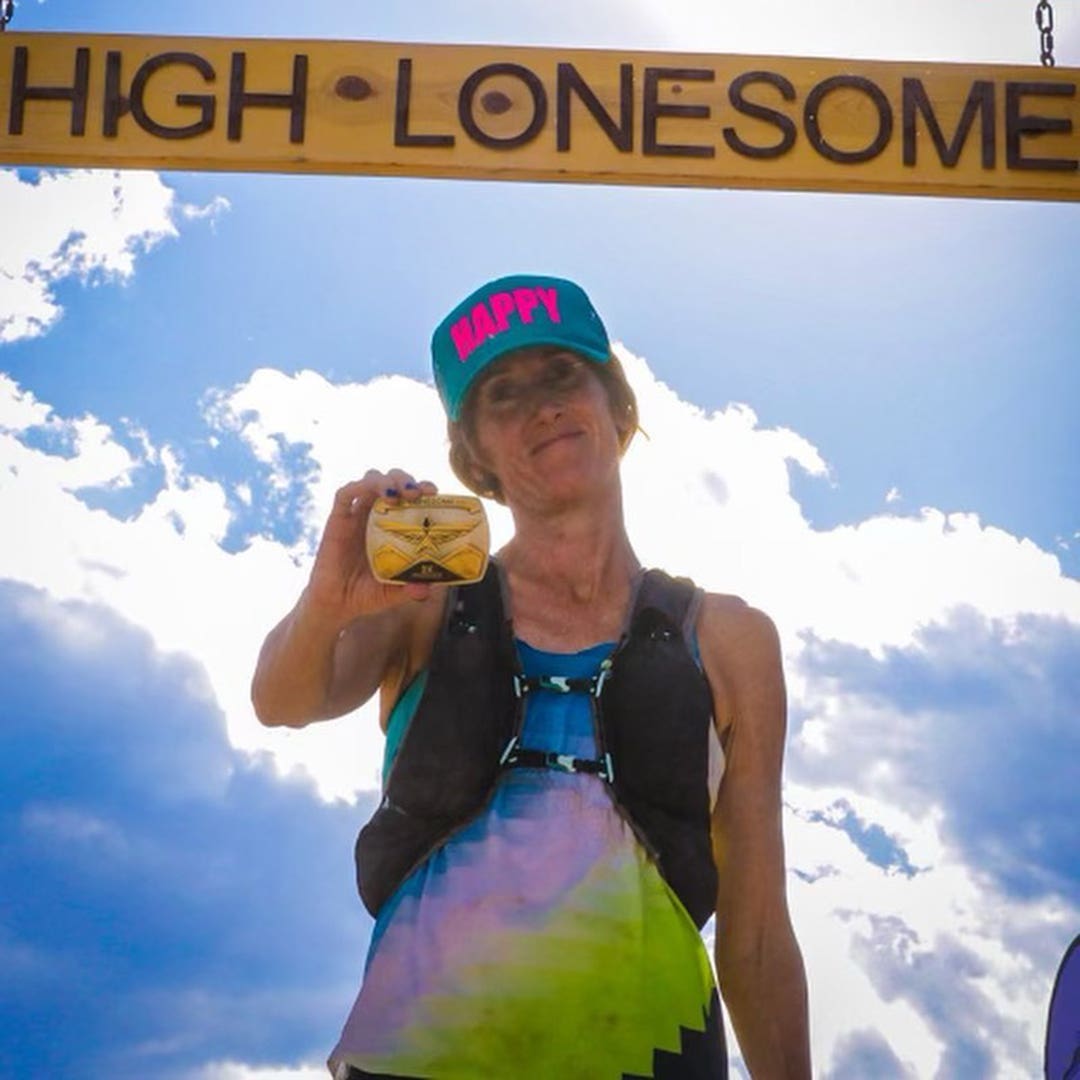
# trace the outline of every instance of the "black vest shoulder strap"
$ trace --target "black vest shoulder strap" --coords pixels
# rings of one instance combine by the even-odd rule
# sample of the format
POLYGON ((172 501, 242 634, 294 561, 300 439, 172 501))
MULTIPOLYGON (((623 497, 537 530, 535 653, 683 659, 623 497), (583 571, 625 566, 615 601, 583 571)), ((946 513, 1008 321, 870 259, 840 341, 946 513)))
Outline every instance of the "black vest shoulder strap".
POLYGON ((630 619, 629 631, 631 635, 653 635, 661 633, 677 634, 690 648, 695 639, 695 625, 705 593, 686 577, 673 577, 658 569, 651 569, 645 572, 637 593, 630 619))
POLYGON ((691 581, 650 569, 640 585, 628 634, 621 644, 599 702, 603 741, 614 762, 614 793, 658 861, 659 868, 700 928, 716 908, 717 881, 710 840, 711 802, 708 781, 709 740, 712 723, 712 693, 694 651, 694 626, 704 595, 691 581))
POLYGON ((368 910, 375 914, 408 872, 456 828, 480 808, 496 782, 501 755, 514 729, 518 712, 512 681, 514 647, 503 611, 497 568, 490 564, 485 578, 475 585, 453 589, 448 597, 445 620, 433 646, 424 689, 385 781, 382 803, 356 840, 357 884, 368 910))
POLYGON ((491 643, 513 644, 505 608, 500 575, 494 560, 490 560, 484 577, 474 585, 452 587, 448 598, 443 627, 435 642, 428 670, 438 670, 449 640, 472 637, 491 643))

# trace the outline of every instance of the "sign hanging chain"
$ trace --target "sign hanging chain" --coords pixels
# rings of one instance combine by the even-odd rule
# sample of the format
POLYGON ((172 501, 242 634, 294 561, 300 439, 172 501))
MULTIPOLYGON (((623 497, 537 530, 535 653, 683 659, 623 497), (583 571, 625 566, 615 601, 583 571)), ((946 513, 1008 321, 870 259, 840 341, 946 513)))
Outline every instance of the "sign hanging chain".
POLYGON ((1049 0, 1038 0, 1035 10, 1035 21, 1040 34, 1041 62, 1044 67, 1055 67, 1055 60, 1053 54, 1054 41, 1053 36, 1054 20, 1052 7, 1049 0))

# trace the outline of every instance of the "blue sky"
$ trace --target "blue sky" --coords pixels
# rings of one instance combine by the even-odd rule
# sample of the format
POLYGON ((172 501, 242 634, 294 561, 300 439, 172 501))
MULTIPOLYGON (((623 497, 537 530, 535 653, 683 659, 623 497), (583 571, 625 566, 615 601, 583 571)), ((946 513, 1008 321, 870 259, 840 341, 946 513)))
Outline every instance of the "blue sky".
POLYGON ((184 657, 157 657, 149 636, 100 608, 69 606, 68 616, 94 622, 96 644, 65 648, 32 615, 50 601, 24 586, 4 586, 0 640, 21 677, 6 696, 2 764, 0 891, 4 902, 1 1073, 13 1077, 67 1068, 75 1055, 93 1076, 144 1076, 150 1063, 196 1055, 315 1055, 334 1034, 329 987, 347 990, 366 939, 366 928, 351 910, 352 875, 345 859, 359 809, 320 802, 309 784, 276 778, 267 763, 248 760, 229 747, 217 711, 192 697, 189 684, 202 676, 184 657), (282 935, 279 928, 304 924, 304 934, 282 935))
MULTIPOLYGON (((335 486, 373 466, 404 464, 449 486, 437 404, 427 375, 427 337, 447 308, 483 279, 522 269, 564 274, 585 284, 625 353, 651 440, 634 445, 625 463, 628 523, 641 557, 765 607, 781 628, 792 704, 785 795, 791 902, 809 968, 816 1071, 824 1077, 1033 1075, 1055 965, 1080 925, 1076 811, 1080 650, 1080 380, 1074 354, 1080 322, 1080 210, 1068 204, 230 174, 51 174, 0 169, 0 517, 0 680, 0 1075, 18 1078, 77 1059, 81 1076, 194 1080, 305 1080, 316 1075, 358 986, 369 927, 352 889, 351 844, 376 789, 381 738, 371 709, 306 732, 264 732, 252 718, 246 690, 258 644, 302 588, 314 536, 335 486), (659 495, 688 523, 676 538, 656 522, 659 495)), ((760 4, 751 12, 689 0, 657 5, 597 0, 522 6, 238 3, 158 5, 22 0, 13 28, 540 44, 1029 63, 1037 56, 1030 10, 1005 2, 881 3, 870 21, 842 2, 760 4)), ((1058 61, 1080 67, 1080 26, 1059 10, 1058 61)))

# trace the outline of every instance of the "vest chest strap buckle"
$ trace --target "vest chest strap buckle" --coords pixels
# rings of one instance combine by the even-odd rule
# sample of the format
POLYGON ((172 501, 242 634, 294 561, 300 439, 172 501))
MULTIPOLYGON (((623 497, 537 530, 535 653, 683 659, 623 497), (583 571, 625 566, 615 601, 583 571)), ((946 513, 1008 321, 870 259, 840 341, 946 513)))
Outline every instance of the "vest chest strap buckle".
POLYGON ((519 738, 515 735, 510 738, 499 759, 499 767, 506 767, 515 751, 519 738))
POLYGON ((515 696, 520 699, 532 692, 542 690, 561 694, 574 693, 583 693, 599 698, 605 682, 610 675, 612 664, 609 657, 602 662, 598 674, 588 677, 553 675, 528 676, 515 672, 512 677, 515 696))
POLYGON ((500 768, 529 768, 548 769, 573 774, 582 773, 596 776, 608 783, 613 783, 614 771, 610 753, 605 753, 600 759, 586 759, 567 754, 519 746, 516 735, 509 741, 500 758, 500 768))

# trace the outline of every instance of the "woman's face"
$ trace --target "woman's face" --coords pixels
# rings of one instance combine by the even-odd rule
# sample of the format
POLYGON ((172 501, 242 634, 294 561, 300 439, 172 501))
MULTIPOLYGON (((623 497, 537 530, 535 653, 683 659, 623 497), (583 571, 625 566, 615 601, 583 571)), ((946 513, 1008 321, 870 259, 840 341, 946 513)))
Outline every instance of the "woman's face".
POLYGON ((492 365, 473 390, 471 404, 474 452, 482 465, 497 476, 508 504, 563 504, 589 495, 597 486, 615 482, 620 454, 619 440, 606 391, 593 371, 594 363, 568 351, 539 348, 513 352, 492 365))

